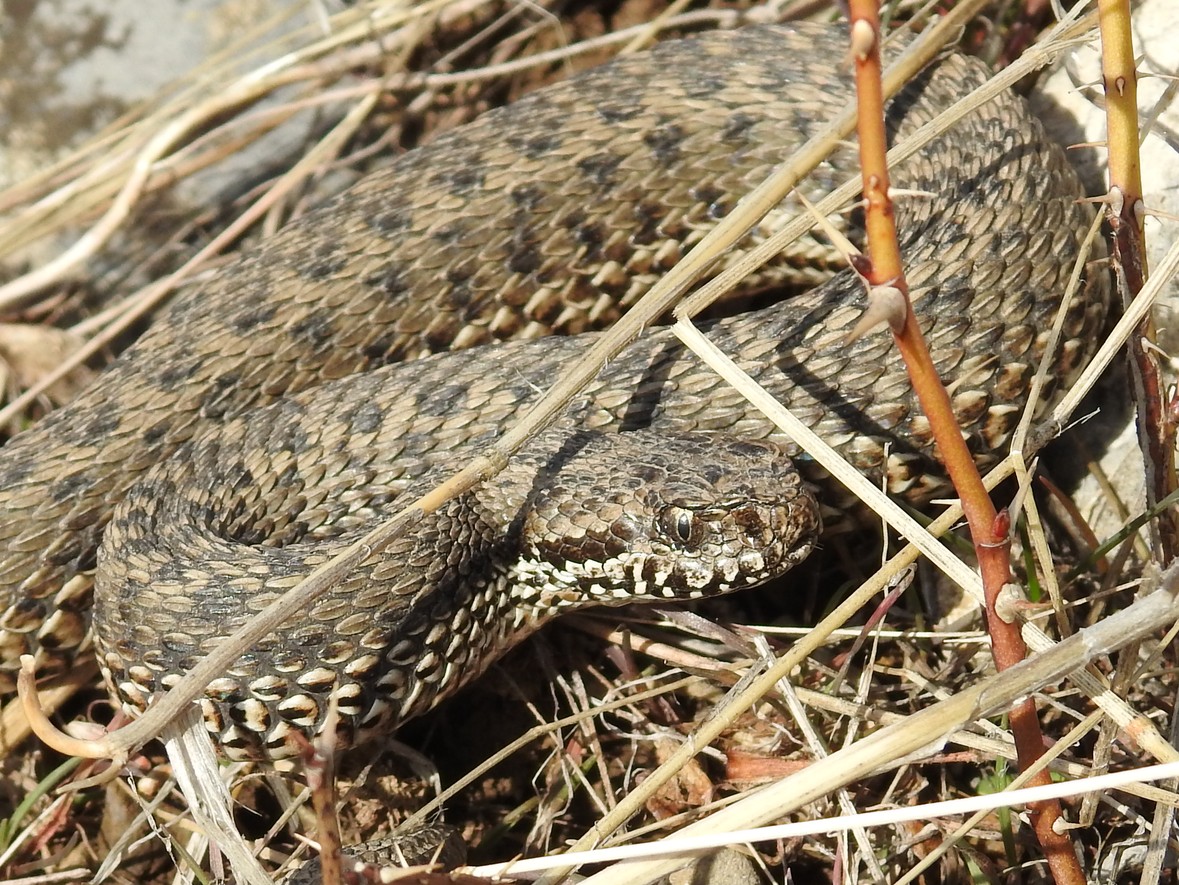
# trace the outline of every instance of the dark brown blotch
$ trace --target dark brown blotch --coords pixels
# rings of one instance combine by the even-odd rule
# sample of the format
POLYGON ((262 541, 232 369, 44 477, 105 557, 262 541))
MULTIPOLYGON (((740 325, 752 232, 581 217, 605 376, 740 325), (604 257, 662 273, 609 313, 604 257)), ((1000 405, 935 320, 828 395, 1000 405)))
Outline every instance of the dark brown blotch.
POLYGON ((121 422, 120 415, 113 411, 101 411, 95 418, 87 422, 83 432, 88 438, 93 439, 105 437, 118 428, 121 422))
POLYGON ((610 124, 616 124, 633 119, 643 112, 642 106, 636 103, 626 105, 615 102, 608 104, 601 104, 594 108, 596 113, 603 122, 610 124))
POLYGON ((55 502, 60 503, 69 502, 80 496, 83 491, 89 486, 90 482, 86 475, 79 473, 59 479, 51 485, 49 492, 51 499, 55 502))
POLYGON ((721 141, 734 146, 756 141, 753 137, 753 128, 757 121, 756 117, 743 111, 736 111, 730 115, 721 131, 721 141))
POLYGON ((204 418, 218 419, 224 416, 230 409, 239 395, 240 373, 234 372, 228 372, 214 379, 210 385, 199 412, 204 418))
POLYGON ((459 243, 468 234, 467 223, 461 219, 454 219, 433 229, 430 233, 430 237, 440 246, 453 246, 459 243))
POLYGON ((529 275, 536 271, 541 262, 539 252, 532 244, 525 244, 515 249, 509 257, 507 263, 508 270, 516 274, 529 275))
POLYGON ((616 173, 622 159, 619 155, 604 152, 600 152, 581 159, 577 164, 578 169, 595 184, 600 187, 610 187, 614 185, 616 173))
POLYGON ((509 197, 516 206, 528 210, 535 210, 544 198, 546 192, 544 188, 532 183, 528 183, 513 186, 508 193, 509 197))
POLYGON ((651 150, 659 164, 666 167, 677 164, 682 156, 682 144, 685 136, 683 127, 675 123, 665 123, 646 133, 643 138, 644 142, 651 150))
POLYGON ((391 334, 382 334, 364 345, 361 351, 366 361, 372 364, 384 364, 394 357, 397 346, 397 337, 391 334))
POLYGON ((405 281, 405 274, 399 263, 392 262, 379 270, 364 277, 362 282, 367 288, 379 291, 389 298, 397 298, 401 296, 407 291, 408 287, 405 281))
POLYGON ((363 433, 371 433, 380 429, 384 414, 383 409, 370 402, 365 402, 357 406, 350 417, 352 427, 357 431, 363 433))
POLYGON ((412 221, 412 213, 402 208, 396 207, 382 210, 368 216, 367 220, 370 227, 383 236, 388 236, 402 233, 410 228, 412 221))
POLYGON ((239 335, 244 335, 253 331, 261 324, 270 322, 277 313, 277 305, 273 303, 261 303, 244 309, 236 313, 229 321, 230 328, 239 335))
POLYGON ((685 77, 682 86, 686 95, 691 98, 708 99, 728 88, 730 84, 725 77, 718 74, 707 72, 708 68, 704 68, 701 72, 693 71, 693 76, 685 77))
POLYGON ((438 295, 437 307, 439 311, 464 309, 470 305, 473 299, 474 289, 472 282, 477 272, 477 265, 472 258, 461 263, 452 265, 447 268, 445 275, 447 286, 441 288, 438 295))
POLYGON ((155 364, 161 368, 154 376, 148 376, 150 382, 159 389, 171 392, 183 386, 195 375, 202 363, 200 358, 187 355, 173 355, 170 359, 160 360, 155 364))
POLYGON ((296 339, 310 343, 317 350, 332 339, 334 333, 334 324, 332 319, 325 310, 310 313, 290 326, 290 334, 296 339))
POLYGON ((326 279, 336 275, 346 264, 350 253, 343 246, 345 240, 341 238, 321 242, 309 249, 298 252, 298 257, 293 266, 297 274, 305 280, 314 281, 326 279))
POLYGON ((165 438, 171 427, 171 421, 166 419, 157 422, 143 431, 141 435, 141 439, 147 448, 153 448, 165 438))
POLYGON ((427 392, 419 401, 419 411, 424 416, 445 415, 452 411, 455 403, 461 403, 468 393, 465 384, 443 384, 427 392))
POLYGON ((528 159, 536 160, 543 159, 562 143, 562 138, 554 132, 524 137, 517 136, 511 137, 507 140, 508 145, 528 159))
POLYGON ((584 248, 585 257, 592 260, 600 257, 609 235, 609 231, 606 225, 598 222, 591 222, 587 221, 574 228, 574 240, 584 248))
POLYGON ((651 244, 662 238, 660 226, 668 211, 667 206, 661 203, 653 201, 643 201, 634 206, 634 216, 637 226, 636 230, 631 235, 631 242, 641 245, 651 244))
POLYGON ((707 206, 708 217, 716 219, 724 217, 728 213, 730 200, 725 191, 715 185, 704 183, 692 188, 689 193, 694 200, 707 206))
POLYGON ((435 174, 431 179, 434 183, 456 197, 465 197, 482 187, 485 176, 482 170, 482 160, 477 157, 460 159, 455 169, 435 174))

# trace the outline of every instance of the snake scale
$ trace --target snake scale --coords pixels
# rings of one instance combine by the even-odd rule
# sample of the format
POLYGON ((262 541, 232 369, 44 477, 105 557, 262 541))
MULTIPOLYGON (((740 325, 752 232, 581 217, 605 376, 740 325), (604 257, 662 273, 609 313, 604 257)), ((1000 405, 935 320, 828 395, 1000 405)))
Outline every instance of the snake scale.
MULTIPOLYGON (((852 94, 838 30, 804 25, 751 27, 670 42, 543 89, 410 152, 192 289, 84 395, 8 443, 0 467, 0 620, 6 676, 22 652, 38 652, 42 673, 61 666, 87 635, 91 574, 98 560, 96 640, 107 680, 134 706, 272 596, 509 424, 586 345, 583 335, 527 340, 549 331, 581 334, 609 322, 852 94)), ((341 693, 347 735, 388 727, 427 708, 557 611, 583 604, 709 595, 762 580, 801 559, 819 531, 813 505, 772 426, 663 330, 653 329, 611 362, 563 418, 489 487, 433 520, 246 657, 209 690, 206 719, 231 752, 281 754, 289 727, 315 728, 331 688, 341 693)), ((985 465, 1010 438, 1087 222, 1074 174, 1017 97, 994 99, 895 172, 894 184, 915 193, 899 203, 902 247, 922 323, 973 450, 985 465)), ((863 297, 859 282, 844 272, 797 298, 707 323, 711 338, 854 463, 918 505, 947 488, 899 359, 884 333, 845 343, 863 297)), ((950 55, 915 80, 889 107, 890 138, 898 139, 986 79, 981 63, 950 55)), ((1098 281, 1070 308, 1051 386, 1066 386, 1095 342, 1107 299, 1098 281)), ((847 151, 811 176, 818 189, 855 172, 847 151)), ((825 482, 803 457, 807 482, 825 482)))

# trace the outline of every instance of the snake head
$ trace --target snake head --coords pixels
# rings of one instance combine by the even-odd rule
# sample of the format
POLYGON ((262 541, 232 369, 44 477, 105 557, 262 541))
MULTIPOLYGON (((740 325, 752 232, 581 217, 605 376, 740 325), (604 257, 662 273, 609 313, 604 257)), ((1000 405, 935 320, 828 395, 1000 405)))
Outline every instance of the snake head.
POLYGON ((641 431, 621 434, 582 434, 574 451, 567 446, 551 465, 551 474, 533 498, 525 523, 529 549, 515 569, 513 595, 545 616, 576 606, 701 598, 759 584, 785 572, 810 554, 821 526, 817 505, 784 450, 773 443, 742 441, 711 433, 670 435, 641 431))

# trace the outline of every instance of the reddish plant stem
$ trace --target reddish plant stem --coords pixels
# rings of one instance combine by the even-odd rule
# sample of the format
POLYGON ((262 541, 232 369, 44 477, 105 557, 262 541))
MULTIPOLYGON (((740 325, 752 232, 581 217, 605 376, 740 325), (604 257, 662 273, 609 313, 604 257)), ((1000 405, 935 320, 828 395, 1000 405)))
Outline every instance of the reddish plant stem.
MULTIPOLYGON (((977 555, 984 586, 987 621, 997 668, 1002 671, 1024 659, 1028 652, 1015 619, 1002 617, 999 610, 1004 588, 1010 586, 1008 517, 996 513, 955 417, 950 397, 937 373, 914 314, 902 268, 889 189, 879 50, 880 30, 877 0, 850 0, 852 56, 855 62, 859 122, 858 126, 869 259, 859 268, 868 281, 870 302, 892 305, 889 323, 946 469, 961 499, 977 555)), ((1059 802, 1045 802, 1030 808, 1031 821, 1057 884, 1081 885, 1085 880, 1070 839, 1056 831, 1061 815, 1059 802)), ((1021 766, 1026 769, 1045 751, 1034 703, 1029 699, 1013 707, 1009 716, 1021 766)), ((1048 772, 1041 772, 1031 783, 1048 784, 1048 772)))

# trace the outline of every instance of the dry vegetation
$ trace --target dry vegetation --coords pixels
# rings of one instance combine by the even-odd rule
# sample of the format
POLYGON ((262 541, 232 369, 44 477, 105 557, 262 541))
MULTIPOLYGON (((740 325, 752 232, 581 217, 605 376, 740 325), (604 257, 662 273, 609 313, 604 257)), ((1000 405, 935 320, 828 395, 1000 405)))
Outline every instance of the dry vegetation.
MULTIPOLYGON (((780 585, 699 606, 693 614, 634 610, 566 619, 509 656, 484 679, 397 735, 421 757, 390 753, 341 762, 342 824, 348 838, 381 834, 432 796, 420 770, 435 764, 443 785, 464 784, 446 799, 446 819, 461 826, 478 864, 559 851, 583 836, 686 746, 703 722, 724 711, 717 737, 638 804, 627 838, 652 842, 758 786, 815 768, 814 761, 943 701, 998 683, 979 611, 931 567, 907 576, 881 620, 870 603, 819 642, 811 629, 874 570, 870 533, 829 539, 815 561, 780 585), (753 698, 748 681, 790 648, 797 652, 773 692, 753 698)), ((34 343, 0 343, 10 374, 6 428, 23 427, 121 348, 168 294, 387 158, 520 93, 650 39, 646 21, 671 30, 727 23, 734 12, 641 0, 610 5, 469 2, 419 4, 410 14, 383 3, 360 4, 333 17, 328 35, 314 27, 251 43, 252 49, 215 59, 156 102, 118 121, 85 149, 0 193, 0 250, 10 282, 0 290, 0 317, 67 330, 20 328, 34 343), (281 122, 297 117, 308 134, 296 157, 276 153, 238 176, 234 199, 209 200, 210 188, 177 186, 235 155, 281 122), (47 373, 56 365, 67 380, 64 387, 47 373), (53 367, 34 361, 51 351, 53 367)), ((130 777, 55 799, 53 786, 88 771, 28 741, 9 755, 0 789, 0 877, 69 882, 69 870, 93 870, 119 845, 118 882, 171 882, 191 832, 162 752, 154 743, 132 761, 130 777), (154 796, 152 824, 174 847, 150 837, 131 847, 124 839, 149 835, 144 809, 154 796)), ((942 817, 757 843, 758 861, 774 881, 898 880, 924 858, 936 856, 921 882, 1039 881, 1046 875, 1035 840, 1016 812, 985 812, 966 833, 955 833, 962 817, 942 817)), ((1041 731, 1059 752, 1052 769, 1068 778, 1152 762, 1150 725, 1166 733, 1177 685, 1163 627, 1127 653, 1094 659, 1091 672, 1114 686, 1101 710, 1067 665, 1035 684, 1041 731)), ((787 817, 800 820, 993 793, 1009 786, 1016 774, 1013 745, 1002 714, 975 721, 970 709, 914 721, 919 745, 939 741, 915 758, 878 749, 879 770, 848 781, 835 769, 813 800, 787 817)), ((1100 554, 1065 497, 1048 496, 1046 511, 1066 516, 1016 531, 1013 564, 1033 601, 1020 609, 1058 639, 1105 618, 1133 601, 1146 550, 1134 532, 1110 540, 1100 554), (1042 532, 1052 559, 1032 568, 1033 534, 1042 532), (1054 573, 1060 597, 1049 604, 1042 569, 1054 573)), ((1065 802, 1066 818, 1081 825, 1071 836, 1093 880, 1137 879, 1152 818, 1167 833, 1167 819, 1155 806, 1176 799, 1160 786, 1065 802)), ((262 855, 269 868, 295 844, 278 823, 282 804, 259 773, 243 772, 235 791, 237 824, 247 838, 272 842, 262 855)), ((1030 4, 988 9, 966 35, 973 48, 997 60, 1014 58, 1047 18, 1030 4)), ((92 681, 60 709, 59 720, 105 719, 102 688, 92 681)), ((804 0, 795 0, 798 11, 830 16, 804 0)), ((293 817, 300 832, 311 830, 304 809, 293 817)), ((950 546, 971 563, 968 543, 950 546)))

